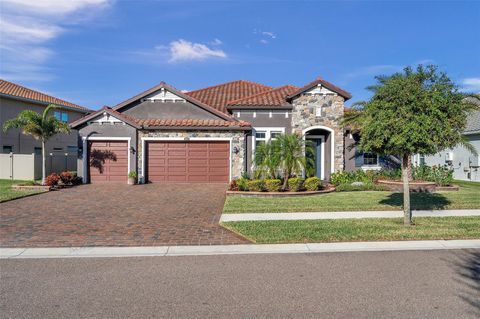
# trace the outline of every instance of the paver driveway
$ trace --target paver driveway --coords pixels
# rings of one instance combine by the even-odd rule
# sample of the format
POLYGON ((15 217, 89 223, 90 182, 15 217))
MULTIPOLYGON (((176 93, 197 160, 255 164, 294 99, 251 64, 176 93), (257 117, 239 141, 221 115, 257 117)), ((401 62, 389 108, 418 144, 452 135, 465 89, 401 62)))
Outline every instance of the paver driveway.
POLYGON ((11 247, 131 246, 182 245, 235 244, 248 241, 219 226, 218 221, 224 204, 226 184, 152 184, 131 186, 120 184, 82 185, 77 187, 24 198, 0 204, 0 246, 11 247))

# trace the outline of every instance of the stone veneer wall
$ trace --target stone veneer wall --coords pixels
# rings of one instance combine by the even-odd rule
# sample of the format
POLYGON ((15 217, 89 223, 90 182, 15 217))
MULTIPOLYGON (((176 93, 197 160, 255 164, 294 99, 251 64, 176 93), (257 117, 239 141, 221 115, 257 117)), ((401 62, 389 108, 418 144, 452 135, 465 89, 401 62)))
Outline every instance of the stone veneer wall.
POLYGON ((293 106, 292 115, 292 132, 301 134, 303 130, 313 126, 321 125, 330 128, 334 130, 334 171, 342 171, 344 168, 344 148, 343 129, 340 122, 343 117, 344 111, 344 98, 337 95, 312 95, 306 94, 299 96, 292 101, 293 106), (323 106, 322 117, 316 117, 316 108, 319 106, 323 106))
POLYGON ((240 178, 244 170, 244 159, 246 158, 245 151, 245 135, 243 131, 173 131, 160 130, 156 131, 138 131, 138 144, 137 159, 138 167, 141 168, 143 174, 142 161, 142 156, 143 152, 142 145, 142 137, 181 138, 193 138, 191 137, 199 138, 203 137, 208 138, 232 138, 231 149, 230 148, 231 156, 231 173, 232 179, 240 178), (235 154, 232 150, 236 147, 238 148, 239 152, 235 154))

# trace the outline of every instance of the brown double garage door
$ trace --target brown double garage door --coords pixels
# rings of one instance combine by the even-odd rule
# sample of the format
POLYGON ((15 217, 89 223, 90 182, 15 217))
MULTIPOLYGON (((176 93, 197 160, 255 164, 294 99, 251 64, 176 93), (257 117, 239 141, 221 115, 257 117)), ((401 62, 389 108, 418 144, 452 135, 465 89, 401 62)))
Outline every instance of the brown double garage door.
POLYGON ((229 142, 219 141, 196 141, 154 142, 150 141, 145 144, 146 153, 145 155, 146 181, 152 182, 229 182, 230 157, 230 146, 229 142))

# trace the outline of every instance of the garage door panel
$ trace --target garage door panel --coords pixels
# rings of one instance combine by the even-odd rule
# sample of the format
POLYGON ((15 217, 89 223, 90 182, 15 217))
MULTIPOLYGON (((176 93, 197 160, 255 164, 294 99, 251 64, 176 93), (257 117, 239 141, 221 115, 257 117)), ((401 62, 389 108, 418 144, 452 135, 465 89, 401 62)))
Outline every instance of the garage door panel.
POLYGON ((146 146, 146 174, 148 182, 228 182, 229 178, 230 154, 229 142, 205 141, 174 141, 170 142, 149 142, 146 146), (167 150, 160 154, 160 150, 167 150))
POLYGON ((99 182, 126 182, 128 171, 128 143, 125 141, 90 141, 89 144, 88 154, 90 182, 94 183, 99 182))

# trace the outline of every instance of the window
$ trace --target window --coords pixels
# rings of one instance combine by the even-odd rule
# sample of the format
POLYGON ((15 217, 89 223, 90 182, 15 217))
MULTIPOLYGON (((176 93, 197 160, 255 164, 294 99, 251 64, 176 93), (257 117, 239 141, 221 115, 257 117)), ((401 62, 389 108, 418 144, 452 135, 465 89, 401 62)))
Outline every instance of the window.
POLYGON ((37 155, 41 155, 42 153, 42 148, 40 147, 34 147, 34 154, 37 155))
POLYGON ((377 165, 378 163, 378 157, 376 154, 368 153, 364 153, 363 156, 363 165, 377 165))
POLYGON ((68 147, 67 145, 67 151, 68 153, 72 153, 76 154, 78 151, 78 147, 73 145, 69 145, 68 147))
POLYGON ((276 139, 280 134, 284 134, 284 128, 278 127, 271 127, 273 128, 265 127, 254 128, 255 132, 255 139, 253 144, 254 146, 253 152, 255 152, 255 150, 256 146, 262 143, 266 143, 272 139, 276 139))
POLYGON ((264 131, 256 131, 255 134, 255 145, 256 147, 261 144, 264 144, 266 141, 266 132, 264 131))
POLYGON ((54 146, 53 151, 58 152, 63 151, 63 148, 59 147, 55 147, 54 146))
POLYGON ((419 165, 425 165, 426 163, 425 159, 425 155, 419 155, 419 165))
POLYGON ((3 145, 3 153, 8 154, 13 152, 13 146, 9 145, 3 145))
POLYGON ((69 114, 65 112, 55 111, 54 113, 54 117, 59 120, 63 122, 67 123, 69 118, 68 115, 69 114))
POLYGON ((272 131, 270 134, 270 138, 273 140, 277 138, 279 135, 283 134, 282 132, 278 131, 272 131))

